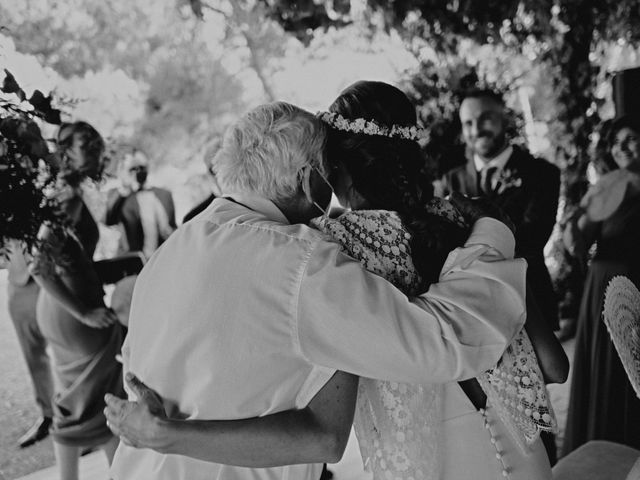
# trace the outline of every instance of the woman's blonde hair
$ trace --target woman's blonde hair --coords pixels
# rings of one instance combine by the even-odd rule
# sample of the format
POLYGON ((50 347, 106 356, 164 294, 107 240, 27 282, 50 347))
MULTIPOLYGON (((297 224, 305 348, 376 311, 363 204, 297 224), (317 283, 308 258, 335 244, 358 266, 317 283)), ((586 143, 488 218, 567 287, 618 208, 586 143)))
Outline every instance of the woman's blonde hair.
POLYGON ((312 114, 293 105, 283 102, 275 102, 257 107, 246 114, 225 133, 222 146, 211 163, 224 193, 252 193, 273 201, 279 201, 291 198, 301 189, 305 173, 313 167, 325 174, 324 150, 326 139, 326 129, 322 122, 312 114))

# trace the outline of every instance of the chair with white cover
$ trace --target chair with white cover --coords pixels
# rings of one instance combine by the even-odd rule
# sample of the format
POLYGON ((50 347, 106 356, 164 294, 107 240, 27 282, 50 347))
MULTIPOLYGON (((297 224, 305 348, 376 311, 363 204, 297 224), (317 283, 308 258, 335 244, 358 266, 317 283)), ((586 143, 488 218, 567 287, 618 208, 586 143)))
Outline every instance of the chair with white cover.
MULTIPOLYGON (((603 315, 604 321, 613 343, 636 394, 640 399, 640 293, 632 281, 623 276, 615 276, 606 288, 603 315)), ((553 468, 553 480, 640 480, 640 451, 634 448, 608 441, 593 440, 587 443, 561 459, 553 468)))

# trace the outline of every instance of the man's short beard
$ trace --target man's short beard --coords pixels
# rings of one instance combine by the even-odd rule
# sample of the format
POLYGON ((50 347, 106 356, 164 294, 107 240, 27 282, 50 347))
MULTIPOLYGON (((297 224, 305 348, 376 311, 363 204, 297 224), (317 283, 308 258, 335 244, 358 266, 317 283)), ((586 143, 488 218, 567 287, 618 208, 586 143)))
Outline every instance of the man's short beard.
POLYGON ((494 140, 493 145, 489 151, 482 155, 484 157, 489 159, 493 158, 503 151, 506 146, 507 141, 505 132, 501 132, 501 133, 497 135, 493 138, 494 140))

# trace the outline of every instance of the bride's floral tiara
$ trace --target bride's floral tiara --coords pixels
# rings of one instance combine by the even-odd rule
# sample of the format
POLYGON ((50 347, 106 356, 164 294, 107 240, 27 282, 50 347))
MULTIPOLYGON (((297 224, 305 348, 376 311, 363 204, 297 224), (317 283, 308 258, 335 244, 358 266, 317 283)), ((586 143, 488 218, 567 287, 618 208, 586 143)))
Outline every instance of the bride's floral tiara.
POLYGON ((381 126, 374 121, 361 118, 350 120, 345 118, 341 115, 333 112, 318 112, 317 117, 321 120, 335 129, 348 132, 370 135, 383 136, 391 138, 398 138, 415 141, 427 137, 426 131, 415 126, 409 127, 405 126, 394 125, 390 127, 381 126))

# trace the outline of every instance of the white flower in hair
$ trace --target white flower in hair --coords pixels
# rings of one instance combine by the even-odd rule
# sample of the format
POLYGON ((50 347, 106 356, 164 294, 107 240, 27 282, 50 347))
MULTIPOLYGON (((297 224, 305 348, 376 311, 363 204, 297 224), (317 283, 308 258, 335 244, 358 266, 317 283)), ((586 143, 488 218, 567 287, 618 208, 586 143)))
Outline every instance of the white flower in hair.
POLYGON ((355 133, 362 133, 368 135, 383 136, 391 138, 400 138, 415 141, 427 137, 427 132, 414 126, 409 127, 405 126, 394 125, 390 128, 378 125, 375 121, 361 118, 350 120, 345 118, 341 115, 333 112, 319 112, 316 116, 334 129, 355 133))

